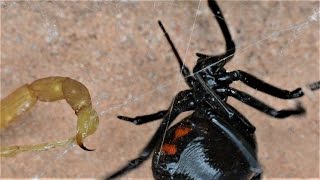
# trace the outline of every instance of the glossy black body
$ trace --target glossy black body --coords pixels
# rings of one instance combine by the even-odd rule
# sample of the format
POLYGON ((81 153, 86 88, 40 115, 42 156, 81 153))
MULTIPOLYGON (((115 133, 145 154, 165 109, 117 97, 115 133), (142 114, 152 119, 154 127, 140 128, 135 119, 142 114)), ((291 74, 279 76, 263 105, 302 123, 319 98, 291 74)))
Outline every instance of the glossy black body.
MULTIPOLYGON (((232 59, 235 54, 236 48, 222 13, 218 5, 215 1, 208 1, 208 5, 220 27, 225 40, 226 50, 224 54, 218 55, 208 55, 197 53, 198 59, 192 74, 184 64, 171 39, 160 21, 159 24, 178 61, 181 72, 189 88, 178 93, 173 100, 169 108, 149 115, 138 116, 133 118, 122 116, 118 116, 118 118, 138 125, 161 119, 163 120, 153 136, 137 158, 133 159, 129 163, 106 179, 110 179, 118 177, 138 167, 153 154, 152 167, 154 179, 260 179, 262 175, 262 169, 258 161, 257 154, 257 147, 255 139, 255 127, 241 114, 226 101, 230 96, 274 118, 285 118, 292 115, 300 115, 306 112, 299 103, 295 108, 287 109, 277 110, 270 106, 246 93, 229 86, 235 81, 240 81, 250 87, 275 97, 283 99, 292 99, 301 97, 305 94, 300 87, 292 91, 284 90, 269 84, 244 71, 238 70, 228 72, 223 66, 232 59), (188 116, 180 122, 172 127, 170 126, 178 115, 187 111, 193 111, 192 115, 188 116)), ((309 85, 310 90, 316 90, 320 88, 320 81, 309 85)))
MULTIPOLYGON (((163 143, 174 143, 177 147, 178 152, 174 155, 167 155, 161 151, 161 144, 158 145, 154 153, 152 164, 152 169, 155 179, 251 179, 254 175, 246 159, 236 146, 222 130, 208 120, 211 118, 215 118, 219 120, 225 119, 225 117, 216 116, 212 117, 205 112, 196 109, 194 113, 172 127, 167 132, 163 143), (180 138, 175 142, 173 142, 175 131, 181 127, 193 129, 187 135, 180 138)), ((239 124, 234 127, 239 130, 245 139, 256 152, 256 147, 255 136, 253 132, 247 132, 245 127, 243 127, 239 124)), ((209 109, 205 109, 212 114, 217 114, 209 109)))

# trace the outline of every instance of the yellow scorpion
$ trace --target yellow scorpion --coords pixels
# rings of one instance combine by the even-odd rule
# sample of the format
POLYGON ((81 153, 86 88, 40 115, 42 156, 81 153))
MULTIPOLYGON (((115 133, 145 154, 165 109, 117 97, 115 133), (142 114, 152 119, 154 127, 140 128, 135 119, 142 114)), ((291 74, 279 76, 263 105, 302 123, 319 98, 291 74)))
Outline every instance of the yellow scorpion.
POLYGON ((59 141, 51 143, 46 143, 34 145, 15 146, 5 147, 1 147, 0 156, 8 157, 9 156, 14 156, 19 153, 27 151, 41 151, 60 146, 64 146, 76 142, 83 150, 92 151, 86 148, 83 144, 84 139, 95 132, 98 126, 99 120, 97 112, 93 109, 90 95, 87 88, 81 83, 67 77, 46 77, 48 78, 39 79, 29 84, 25 84, 16 90, 1 101, 1 111, 0 128, 6 127, 6 126, 24 112, 30 109, 38 101, 51 102, 64 99, 71 106, 78 118, 77 123, 77 130, 75 136, 63 141, 59 141))

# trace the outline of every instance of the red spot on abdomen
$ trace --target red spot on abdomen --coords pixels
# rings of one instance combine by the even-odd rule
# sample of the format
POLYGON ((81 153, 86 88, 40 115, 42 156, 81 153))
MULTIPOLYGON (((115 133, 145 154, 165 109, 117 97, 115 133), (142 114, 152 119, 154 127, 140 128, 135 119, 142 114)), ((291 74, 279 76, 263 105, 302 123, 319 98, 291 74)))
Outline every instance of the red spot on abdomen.
POLYGON ((176 154, 177 150, 176 145, 172 144, 163 144, 161 151, 165 153, 165 154, 172 155, 176 154))
POLYGON ((188 134, 192 129, 187 127, 178 127, 175 131, 175 135, 173 140, 175 141, 176 140, 181 137, 182 137, 188 134))
POLYGON ((177 146, 173 143, 176 143, 176 140, 182 137, 187 135, 192 129, 187 127, 179 127, 175 130, 174 134, 175 133, 172 141, 170 141, 174 144, 164 143, 161 149, 161 151, 168 155, 175 155, 177 152, 177 146))

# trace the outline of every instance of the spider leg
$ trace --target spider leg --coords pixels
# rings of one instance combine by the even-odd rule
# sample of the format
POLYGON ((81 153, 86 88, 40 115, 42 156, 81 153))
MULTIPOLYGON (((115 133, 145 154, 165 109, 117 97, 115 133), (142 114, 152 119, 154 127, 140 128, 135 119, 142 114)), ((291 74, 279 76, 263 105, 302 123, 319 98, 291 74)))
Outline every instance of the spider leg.
POLYGON ((231 96, 248 105, 258 110, 275 118, 285 118, 292 115, 300 115, 305 113, 305 109, 302 107, 300 103, 299 103, 295 109, 286 109, 280 110, 278 111, 271 107, 265 104, 261 101, 244 92, 237 90, 233 88, 225 88, 224 90, 220 89, 217 91, 221 90, 228 94, 227 95, 231 96))
POLYGON ((193 71, 196 72, 200 71, 205 68, 212 66, 216 66, 223 67, 227 62, 231 60, 235 53, 236 49, 235 43, 232 39, 231 35, 221 10, 216 2, 212 0, 209 0, 208 3, 210 9, 219 25, 224 37, 226 45, 226 52, 223 54, 214 56, 212 55, 207 55, 199 53, 195 53, 199 58, 197 62, 197 65, 195 66, 193 71))
MULTIPOLYGON (((167 114, 169 110, 163 110, 158 112, 146 115, 141 116, 137 116, 133 118, 125 116, 119 116, 116 118, 130 122, 137 125, 145 124, 146 123, 161 119, 167 114)), ((188 99, 183 99, 185 100, 181 102, 183 103, 187 103, 186 100, 188 101, 188 99)), ((189 91, 189 95, 187 97, 191 95, 191 91, 189 91)), ((192 110, 194 109, 189 109, 192 110)))
MULTIPOLYGON (((265 82, 246 72, 239 70, 231 72, 230 72, 221 77, 218 78, 219 81, 230 81, 230 82, 239 80, 249 86, 255 89, 263 92, 272 96, 277 97, 283 99, 291 99, 300 97, 304 95, 304 94, 301 88, 298 88, 292 91, 284 90, 276 87, 265 82)), ((309 87, 312 91, 320 88, 320 82, 317 82, 310 85, 309 86, 309 87)))
POLYGON ((118 116, 119 119, 131 122, 134 124, 139 125, 147 123, 153 121, 161 119, 168 113, 168 110, 162 110, 164 111, 159 111, 159 112, 147 115, 139 116, 132 118, 124 116, 118 116))
POLYGON ((159 127, 149 142, 142 151, 137 158, 136 158, 132 160, 126 165, 121 169, 105 179, 112 179, 120 176, 136 168, 144 162, 151 154, 164 135, 167 129, 174 120, 180 113, 194 109, 194 102, 191 90, 187 90, 179 93, 174 99, 172 103, 162 121, 159 127))
POLYGON ((313 83, 308 85, 311 91, 314 91, 320 89, 320 81, 316 82, 313 83))
POLYGON ((235 45, 233 41, 227 25, 225 21, 224 17, 221 10, 220 9, 218 5, 215 1, 209 0, 208 3, 209 6, 217 21, 223 34, 226 44, 226 52, 224 56, 227 57, 231 56, 230 57, 230 58, 233 56, 236 50, 236 49, 235 45))
POLYGON ((169 35, 162 24, 161 21, 158 21, 158 23, 160 27, 165 35, 165 36, 173 51, 178 61, 180 68, 180 70, 187 83, 189 87, 192 87, 192 84, 194 80, 193 77, 190 76, 190 70, 184 64, 176 48, 169 35))

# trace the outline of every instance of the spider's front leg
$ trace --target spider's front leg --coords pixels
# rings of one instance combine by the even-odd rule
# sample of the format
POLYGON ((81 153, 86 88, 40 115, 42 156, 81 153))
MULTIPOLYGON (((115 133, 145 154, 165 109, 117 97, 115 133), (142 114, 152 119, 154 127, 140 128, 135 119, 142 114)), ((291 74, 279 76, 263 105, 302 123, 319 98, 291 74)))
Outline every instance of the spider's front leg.
POLYGON ((261 101, 244 92, 238 90, 233 88, 226 88, 222 89, 218 89, 217 91, 221 93, 225 93, 227 96, 231 96, 248 105, 266 114, 275 118, 284 118, 288 117, 292 115, 301 115, 305 113, 305 109, 302 107, 300 103, 299 103, 295 109, 285 109, 279 110, 279 111, 267 105, 261 101))
MULTIPOLYGON (((304 94, 301 88, 298 88, 292 91, 284 90, 274 86, 265 82, 246 72, 239 70, 235 71, 233 71, 225 74, 219 77, 218 78, 219 81, 224 82, 231 82, 240 80, 240 81, 253 88, 275 97, 283 99, 292 99, 300 97, 304 95, 304 94)), ((312 91, 316 90, 320 88, 320 83, 319 81, 309 85, 309 87, 312 91)))
MULTIPOLYGON (((142 151, 137 158, 136 158, 132 160, 126 165, 121 169, 116 172, 112 175, 106 178, 107 179, 112 179, 120 176, 136 168, 144 162, 151 154, 164 135, 166 130, 178 115, 183 112, 191 110, 194 110, 195 103, 193 99, 193 95, 191 90, 181 91, 177 96, 176 95, 171 105, 164 116, 162 121, 159 127, 149 142, 142 151)), ((150 118, 150 114, 146 116, 141 116, 143 120, 143 117, 149 117, 144 123, 148 122, 153 118, 150 118)))

